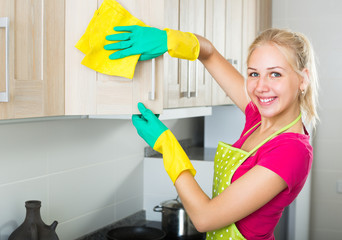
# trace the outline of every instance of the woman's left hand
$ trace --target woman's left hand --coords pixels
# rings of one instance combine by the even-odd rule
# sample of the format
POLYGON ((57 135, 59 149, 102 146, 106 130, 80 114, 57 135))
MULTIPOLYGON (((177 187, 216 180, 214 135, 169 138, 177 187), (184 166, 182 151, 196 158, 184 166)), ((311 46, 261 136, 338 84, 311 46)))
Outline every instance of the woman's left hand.
POLYGON ((133 55, 137 55, 141 54, 139 60, 149 60, 157 57, 164 54, 168 50, 167 45, 167 35, 166 31, 151 27, 144 27, 136 25, 132 25, 130 26, 122 26, 114 27, 114 30, 122 33, 115 34, 106 36, 106 40, 111 41, 118 41, 118 42, 109 44, 104 46, 104 50, 119 50, 110 55, 109 57, 111 60, 118 59, 133 55))

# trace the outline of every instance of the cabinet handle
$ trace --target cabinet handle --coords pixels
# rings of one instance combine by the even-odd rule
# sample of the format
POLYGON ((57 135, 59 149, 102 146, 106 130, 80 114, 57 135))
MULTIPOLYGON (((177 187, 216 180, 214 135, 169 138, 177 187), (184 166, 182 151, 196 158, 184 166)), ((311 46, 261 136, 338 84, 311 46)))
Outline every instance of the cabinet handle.
POLYGON ((187 90, 186 92, 182 92, 180 93, 180 97, 186 97, 188 98, 197 97, 198 89, 198 62, 196 59, 195 66, 195 92, 191 92, 191 65, 190 61, 187 62, 188 66, 187 83, 187 90))
POLYGON ((9 100, 9 18, 7 17, 4 17, 0 18, 0 28, 5 28, 6 38, 6 54, 5 59, 6 77, 6 91, 4 92, 0 92, 0 102, 8 102, 9 100))
POLYGON ((155 99, 155 68, 156 64, 155 59, 154 57, 152 60, 151 66, 152 64, 151 70, 152 72, 151 77, 152 75, 151 80, 151 84, 152 82, 151 88, 151 92, 149 92, 149 100, 154 101, 155 99))

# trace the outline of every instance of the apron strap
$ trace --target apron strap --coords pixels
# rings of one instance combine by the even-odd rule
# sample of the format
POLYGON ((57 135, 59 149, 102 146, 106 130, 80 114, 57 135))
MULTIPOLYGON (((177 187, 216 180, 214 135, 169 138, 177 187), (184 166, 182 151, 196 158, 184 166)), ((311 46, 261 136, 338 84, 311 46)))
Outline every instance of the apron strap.
POLYGON ((252 127, 246 132, 245 133, 243 136, 247 135, 247 134, 261 123, 261 121, 260 121, 252 127))
POLYGON ((286 126, 279 130, 274 133, 263 141, 253 149, 249 152, 249 155, 251 155, 256 151, 264 144, 270 140, 270 139, 283 132, 287 130, 294 125, 299 121, 301 117, 301 112, 298 117, 292 122, 286 126))

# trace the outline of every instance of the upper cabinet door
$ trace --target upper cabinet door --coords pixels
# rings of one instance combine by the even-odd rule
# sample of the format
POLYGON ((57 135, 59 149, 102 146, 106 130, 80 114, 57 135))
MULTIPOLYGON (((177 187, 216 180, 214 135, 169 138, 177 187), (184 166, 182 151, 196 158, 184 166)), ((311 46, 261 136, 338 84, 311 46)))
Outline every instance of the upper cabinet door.
MULTIPOLYGON (((210 81, 206 81, 204 77, 205 72, 202 64, 197 60, 193 61, 171 58, 168 54, 165 57, 165 79, 164 104, 164 108, 173 108, 184 107, 203 106, 210 105, 210 81)), ((195 33, 204 36, 205 34, 206 12, 206 0, 181 0, 179 1, 173 0, 171 1, 165 1, 165 27, 182 31, 195 33)))
MULTIPOLYGON (((22 0, 2 0, 0 3, 0 17, 7 17, 9 21, 9 36, 7 46, 9 53, 7 59, 4 58, 4 46, 0 46, 0 65, 5 66, 6 60, 9 64, 9 101, 0 105, 0 119, 16 118, 37 117, 53 115, 64 115, 64 88, 63 83, 59 85, 60 78, 64 79, 64 6, 64 1, 53 0, 49 1, 37 0, 28 1, 22 0), (50 88, 54 85, 54 89, 50 88)), ((0 38, 4 39, 4 32, 2 27, 0 33, 0 38)))
MULTIPOLYGON (((162 112, 163 106, 162 86, 163 74, 163 57, 159 57, 153 61, 151 60, 138 62, 133 80, 120 77, 105 75, 89 69, 80 64, 85 55, 74 47, 76 43, 82 36, 96 9, 102 4, 103 0, 74 0, 66 2, 66 22, 70 24, 66 24, 66 115, 82 114, 104 115, 117 114, 127 114, 138 113, 137 106, 137 102, 142 102, 156 113, 162 112)), ((153 0, 126 0, 118 2, 133 15, 149 25, 156 26, 162 26, 164 21, 164 8, 163 1, 153 0)))
MULTIPOLYGON (((242 31, 242 4, 240 0, 208 0, 207 13, 206 37, 211 41, 218 51, 240 71, 241 53, 242 31)), ((211 105, 221 105, 232 104, 231 100, 212 77, 209 73, 206 73, 206 78, 211 80, 211 105)))

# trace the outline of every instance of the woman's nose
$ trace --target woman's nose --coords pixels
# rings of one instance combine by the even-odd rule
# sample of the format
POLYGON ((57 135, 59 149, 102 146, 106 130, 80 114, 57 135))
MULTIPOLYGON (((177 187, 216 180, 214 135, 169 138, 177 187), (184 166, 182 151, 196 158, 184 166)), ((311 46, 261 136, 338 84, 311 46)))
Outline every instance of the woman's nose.
POLYGON ((267 76, 260 76, 260 78, 259 78, 256 86, 256 90, 259 92, 265 92, 269 90, 269 86, 268 83, 269 85, 268 81, 269 83, 268 79, 269 80, 267 76))

